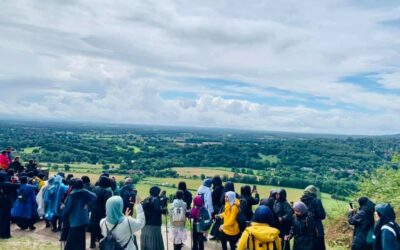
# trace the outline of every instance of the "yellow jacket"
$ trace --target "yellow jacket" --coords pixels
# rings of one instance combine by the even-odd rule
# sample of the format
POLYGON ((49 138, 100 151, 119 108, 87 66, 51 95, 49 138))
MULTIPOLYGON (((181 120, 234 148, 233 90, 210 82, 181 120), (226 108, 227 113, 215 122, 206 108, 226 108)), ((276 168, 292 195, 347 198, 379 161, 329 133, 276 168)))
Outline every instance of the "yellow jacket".
POLYGON ((220 215, 223 220, 223 225, 222 223, 223 228, 223 232, 227 235, 229 235, 234 236, 239 234, 240 232, 239 225, 236 219, 239 212, 239 208, 240 202, 237 198, 235 202, 235 203, 231 206, 229 202, 225 202, 225 207, 224 212, 220 215))
POLYGON ((38 190, 40 191, 43 186, 45 185, 45 181, 41 180, 43 179, 37 178, 39 184, 38 185, 38 190))
POLYGON ((253 222, 251 226, 247 228, 243 233, 239 241, 237 250, 242 250, 251 249, 258 250, 265 249, 265 246, 256 245, 253 249, 253 238, 248 239, 251 234, 254 238, 254 242, 269 242, 268 245, 269 249, 281 250, 281 241, 279 237, 279 230, 271 227, 268 224, 256 223, 253 222))

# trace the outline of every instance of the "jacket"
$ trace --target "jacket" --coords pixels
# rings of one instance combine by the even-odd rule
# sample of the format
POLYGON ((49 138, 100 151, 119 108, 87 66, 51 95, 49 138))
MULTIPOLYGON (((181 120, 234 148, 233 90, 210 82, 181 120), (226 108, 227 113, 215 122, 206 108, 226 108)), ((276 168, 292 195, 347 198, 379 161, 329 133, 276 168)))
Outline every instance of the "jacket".
POLYGON ((350 225, 354 225, 354 229, 352 242, 352 246, 357 247, 361 249, 367 245, 367 242, 366 242, 369 230, 374 227, 374 220, 375 204, 368 200, 367 204, 361 207, 357 213, 349 213, 348 217, 348 221, 350 225))
POLYGON ((301 197, 301 201, 307 205, 308 210, 316 225, 317 233, 317 237, 323 237, 324 235, 324 229, 322 221, 326 218, 326 213, 320 199, 316 198, 316 196, 308 193, 309 194, 305 194, 301 197))
POLYGON ((68 190, 68 186, 64 185, 62 182, 62 177, 60 176, 56 176, 53 180, 49 180, 48 182, 48 186, 44 191, 44 199, 45 213, 44 215, 47 220, 50 220, 54 218, 54 216, 60 216, 61 214, 60 206, 68 190))
POLYGON ((295 214, 293 217, 293 222, 291 228, 290 235, 289 233, 290 238, 294 237, 294 239, 293 250, 311 250, 315 249, 315 244, 314 244, 316 236, 316 227, 314 222, 312 218, 307 216, 307 214, 301 215, 303 216, 297 217, 295 214))
POLYGON ((255 198, 250 195, 244 195, 240 198, 246 200, 246 209, 245 213, 246 215, 247 221, 251 221, 253 214, 253 205, 257 205, 259 202, 259 195, 256 195, 256 198, 255 198))
MULTIPOLYGON (((149 207, 150 211, 145 211, 146 225, 157 226, 161 226, 162 224, 162 214, 166 214, 166 208, 162 207, 162 205, 159 198, 157 197, 150 197, 152 198, 147 198, 151 200, 150 201, 149 207)), ((143 208, 146 209, 148 208, 143 208)))
POLYGON ((0 170, 2 167, 5 171, 6 170, 9 168, 10 163, 8 158, 7 155, 3 154, 0 154, 0 170))
POLYGON ((265 242, 272 242, 275 247, 274 249, 279 250, 281 250, 281 241, 279 237, 279 230, 275 228, 270 227, 268 224, 258 223, 253 222, 250 227, 246 228, 241 237, 238 244, 238 250, 245 250, 249 249, 253 250, 261 250, 261 248, 258 248, 253 246, 253 242, 249 236, 251 235, 253 236, 260 241, 265 242))
POLYGON ((212 192, 212 200, 214 208, 214 213, 218 213, 222 207, 223 205, 222 201, 221 203, 221 198, 224 192, 224 189, 222 185, 215 186, 212 192))
POLYGON ((99 227, 99 223, 102 218, 106 217, 106 203, 108 199, 112 196, 112 192, 104 187, 97 186, 93 188, 92 192, 96 195, 96 199, 94 203, 92 203, 91 208, 91 212, 88 231, 92 231, 96 228, 99 227))
POLYGON ((36 195, 37 187, 29 184, 22 184, 18 190, 17 192, 19 197, 14 203, 13 207, 11 211, 11 216, 14 218, 23 218, 32 219, 37 217, 37 210, 36 195))
POLYGON ((220 215, 223 220, 223 225, 222 223, 223 228, 223 232, 228 235, 234 236, 239 234, 240 232, 239 225, 236 219, 239 212, 239 208, 240 202, 237 198, 235 202, 231 207, 230 203, 226 202, 224 210, 224 212, 220 215))
POLYGON ((293 211, 289 203, 287 202, 286 197, 286 191, 282 189, 282 190, 279 191, 280 195, 280 199, 276 201, 275 201, 273 209, 273 211, 277 219, 278 227, 278 228, 280 232, 280 237, 282 238, 289 233, 291 225, 293 213, 293 211), (282 222, 279 221, 279 218, 281 218, 282 222))
POLYGON ((89 212, 87 206, 93 204, 96 200, 96 195, 93 193, 85 189, 77 189, 72 191, 70 195, 67 199, 66 204, 63 210, 63 216, 69 216, 70 227, 78 227, 88 225, 89 221, 89 212))

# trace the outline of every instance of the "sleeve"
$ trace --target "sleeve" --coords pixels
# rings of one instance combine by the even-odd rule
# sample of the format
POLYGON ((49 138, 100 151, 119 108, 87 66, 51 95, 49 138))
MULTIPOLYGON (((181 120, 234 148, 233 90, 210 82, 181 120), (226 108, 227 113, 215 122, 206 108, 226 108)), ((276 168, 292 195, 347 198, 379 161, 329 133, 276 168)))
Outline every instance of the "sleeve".
POLYGON ((293 215, 293 211, 290 205, 288 204, 290 203, 285 202, 284 209, 285 213, 282 217, 283 221, 286 222, 291 222, 292 220, 293 215))
POLYGON ((382 246, 382 250, 390 250, 397 249, 397 239, 394 233, 387 229, 383 229, 381 232, 381 238, 382 246))
POLYGON ((316 209, 316 213, 315 217, 318 219, 323 220, 326 218, 326 213, 321 201, 321 200, 318 199, 316 205, 317 203, 316 209))
POLYGON ((104 236, 102 237, 106 237, 107 235, 107 231, 105 225, 106 222, 104 221, 107 219, 103 218, 100 222, 101 234, 104 236))
POLYGON ((358 225, 362 222, 363 218, 362 214, 360 212, 356 213, 353 213, 351 211, 348 215, 348 223, 351 225, 358 225))
POLYGON ((254 201, 255 203, 252 205, 257 205, 260 201, 260 194, 258 193, 256 193, 256 198, 255 196, 254 201))
POLYGON ((228 209, 228 211, 223 212, 228 214, 225 214, 224 219, 223 226, 232 226, 236 222, 236 218, 239 211, 238 207, 235 205, 230 208, 232 209, 228 209))
POLYGON ((145 225, 145 217, 143 209, 141 205, 139 204, 136 209, 136 218, 129 217, 128 222, 129 220, 130 226, 131 224, 132 233, 134 233, 142 229, 145 225))
POLYGON ((86 191, 88 194, 88 198, 87 202, 88 204, 92 204, 96 202, 97 196, 96 194, 90 191, 86 191))
POLYGON ((64 217, 67 216, 70 212, 72 204, 71 197, 68 197, 66 203, 66 204, 62 212, 62 213, 64 217))
POLYGON ((247 247, 247 243, 249 235, 247 231, 244 231, 242 235, 239 240, 238 245, 238 246, 237 250, 246 250, 248 246, 247 247))

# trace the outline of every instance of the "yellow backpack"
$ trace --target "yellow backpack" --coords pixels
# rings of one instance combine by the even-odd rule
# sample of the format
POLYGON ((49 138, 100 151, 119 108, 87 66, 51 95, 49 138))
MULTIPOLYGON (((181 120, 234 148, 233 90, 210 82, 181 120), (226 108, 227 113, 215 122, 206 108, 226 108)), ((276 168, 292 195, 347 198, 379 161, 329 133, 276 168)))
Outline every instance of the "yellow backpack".
POLYGON ((262 241, 258 239, 247 229, 245 230, 248 234, 248 236, 246 250, 275 250, 279 249, 275 244, 275 240, 269 239, 269 241, 262 241))

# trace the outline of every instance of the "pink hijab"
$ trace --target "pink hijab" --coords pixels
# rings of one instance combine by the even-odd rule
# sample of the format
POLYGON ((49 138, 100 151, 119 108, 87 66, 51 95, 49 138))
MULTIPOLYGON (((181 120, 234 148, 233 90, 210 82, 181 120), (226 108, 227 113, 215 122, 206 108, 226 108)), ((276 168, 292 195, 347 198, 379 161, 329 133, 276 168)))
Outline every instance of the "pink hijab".
POLYGON ((190 214, 190 218, 198 219, 198 218, 200 214, 200 209, 203 207, 204 203, 201 197, 199 195, 195 197, 193 201, 194 206, 191 211, 190 214))

